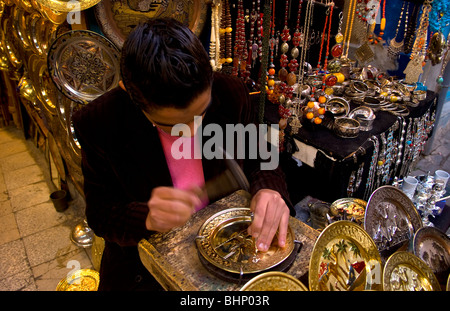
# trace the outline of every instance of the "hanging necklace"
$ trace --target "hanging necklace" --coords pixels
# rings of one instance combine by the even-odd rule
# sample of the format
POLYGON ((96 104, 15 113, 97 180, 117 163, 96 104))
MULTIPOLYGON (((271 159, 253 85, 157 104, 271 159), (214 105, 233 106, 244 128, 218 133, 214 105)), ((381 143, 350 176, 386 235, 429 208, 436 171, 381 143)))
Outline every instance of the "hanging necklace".
POLYGON ((348 55, 352 33, 356 10, 355 11, 357 0, 351 0, 348 7, 347 16, 346 26, 344 38, 344 48, 345 52, 344 55, 344 59, 348 59, 348 55))
POLYGON ((303 38, 302 42, 300 42, 302 50, 301 49, 299 65, 300 63, 300 68, 298 76, 298 81, 297 100, 295 104, 294 111, 291 122, 289 123, 291 127, 291 134, 297 134, 302 125, 299 119, 300 115, 300 99, 303 88, 304 68, 304 63, 307 49, 307 45, 308 41, 310 25, 312 20, 314 5, 313 0, 309 0, 307 4, 305 13, 304 30, 303 38))
POLYGON ((408 22, 408 6, 405 1, 402 6, 400 15, 399 20, 397 26, 395 35, 393 39, 391 39, 390 44, 388 48, 388 55, 392 60, 396 60, 397 59, 399 54, 402 50, 404 45, 404 35, 403 38, 400 42, 397 42, 397 38, 402 21, 403 13, 404 15, 405 6, 406 4, 405 25, 405 32, 406 34, 406 29, 408 22))
POLYGON ((220 61, 223 65, 225 64, 229 64, 233 62, 232 55, 232 36, 231 17, 229 4, 228 0, 225 0, 224 5, 223 3, 222 9, 221 26, 219 31, 221 44, 220 42, 220 61))
POLYGON ((290 61, 288 66, 290 70, 290 74, 289 72, 287 79, 287 82, 289 86, 293 86, 294 85, 296 81, 296 77, 295 73, 299 67, 299 62, 298 64, 297 58, 299 55, 299 51, 298 47, 302 39, 301 38, 301 34, 299 29, 300 25, 300 19, 302 7, 302 0, 300 0, 298 9, 297 14, 297 19, 296 30, 293 36, 292 42, 294 46, 291 51, 291 55, 292 59, 290 61))
MULTIPOLYGON (((324 26, 321 38, 321 43, 320 48, 318 62, 317 67, 317 71, 318 73, 321 69, 321 60, 323 51, 323 47, 325 38, 326 29, 329 18, 330 13, 330 9, 328 8, 326 12, 326 14, 324 26)), ((330 23, 331 26, 331 21, 330 23)), ((329 19, 331 20, 331 18, 329 19)))
POLYGON ((427 30, 429 22, 429 13, 431 9, 431 0, 425 0, 423 7, 422 13, 419 26, 414 44, 412 49, 411 58, 405 70, 404 69, 405 77, 405 82, 409 84, 413 84, 417 83, 420 75, 423 71, 423 62, 425 58, 426 48, 427 34, 427 30))
POLYGON ((440 73, 436 80, 438 84, 442 85, 444 81, 443 76, 444 71, 447 65, 449 60, 448 56, 450 47, 450 32, 447 38, 447 47, 443 57, 443 62, 441 68, 440 73))
POLYGON ((220 29, 220 22, 219 13, 221 9, 221 0, 214 0, 211 6, 211 26, 210 49, 210 53, 209 53, 211 65, 214 71, 221 69, 220 56, 220 33, 219 35, 220 29))
POLYGON ((245 18, 244 13, 243 0, 238 0, 238 7, 236 23, 235 42, 234 48, 233 69, 232 74, 236 76, 238 75, 238 71, 243 60, 245 43, 245 18))
POLYGON ((279 77, 280 81, 285 81, 287 80, 288 72, 286 68, 288 64, 289 63, 287 53, 289 48, 289 44, 286 42, 290 41, 291 37, 289 33, 288 23, 289 1, 290 0, 286 0, 285 5, 285 12, 284 27, 281 34, 281 38, 282 42, 280 50, 281 51, 280 62, 281 69, 279 71, 279 77))

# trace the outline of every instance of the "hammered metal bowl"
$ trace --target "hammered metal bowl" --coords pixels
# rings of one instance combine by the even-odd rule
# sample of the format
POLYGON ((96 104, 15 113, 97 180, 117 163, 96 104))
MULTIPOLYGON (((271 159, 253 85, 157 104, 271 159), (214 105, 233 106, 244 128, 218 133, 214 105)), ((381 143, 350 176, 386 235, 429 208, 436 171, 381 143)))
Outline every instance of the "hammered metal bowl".
POLYGON ((335 119, 333 128, 336 135, 343 138, 353 138, 357 137, 360 131, 360 122, 354 119, 346 117, 341 117, 343 118, 339 118, 335 119))

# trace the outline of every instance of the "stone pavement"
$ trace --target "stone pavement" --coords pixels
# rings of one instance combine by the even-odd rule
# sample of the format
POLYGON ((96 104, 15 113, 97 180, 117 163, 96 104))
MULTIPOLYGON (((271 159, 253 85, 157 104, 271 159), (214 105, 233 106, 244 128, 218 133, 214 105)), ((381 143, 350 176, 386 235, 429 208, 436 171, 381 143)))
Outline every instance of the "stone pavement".
POLYGON ((69 208, 64 212, 60 213, 56 211, 49 197, 50 193, 55 190, 55 186, 50 183, 48 164, 43 153, 34 144, 31 140, 25 140, 21 131, 13 127, 0 128, 0 290, 5 291, 54 291, 59 281, 66 277, 73 268, 72 264, 79 265, 81 269, 92 268, 91 255, 90 249, 79 248, 70 241, 70 235, 73 227, 82 220, 83 214, 79 207, 79 202, 69 202, 69 208))

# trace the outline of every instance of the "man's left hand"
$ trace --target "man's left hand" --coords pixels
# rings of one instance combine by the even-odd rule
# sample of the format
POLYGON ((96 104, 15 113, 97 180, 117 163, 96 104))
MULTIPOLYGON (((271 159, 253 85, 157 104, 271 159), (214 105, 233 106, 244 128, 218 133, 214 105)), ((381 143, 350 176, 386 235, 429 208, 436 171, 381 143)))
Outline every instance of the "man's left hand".
POLYGON ((251 211, 254 213, 254 219, 247 232, 252 235, 255 239, 258 250, 263 251, 267 251, 269 248, 275 235, 278 230, 278 245, 281 247, 285 247, 290 213, 289 209, 284 200, 278 192, 268 189, 260 189, 254 196, 251 201, 250 206, 251 211))

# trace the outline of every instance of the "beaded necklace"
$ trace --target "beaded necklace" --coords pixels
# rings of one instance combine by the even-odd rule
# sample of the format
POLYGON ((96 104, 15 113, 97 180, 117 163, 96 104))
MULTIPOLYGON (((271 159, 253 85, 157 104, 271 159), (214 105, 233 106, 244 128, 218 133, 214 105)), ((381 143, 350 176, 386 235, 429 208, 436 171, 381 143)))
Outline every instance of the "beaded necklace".
POLYGON ((429 23, 429 14, 431 7, 432 0, 425 0, 419 26, 412 50, 410 58, 411 59, 408 64, 404 71, 405 75, 405 82, 409 84, 417 83, 420 75, 423 71, 423 62, 425 58, 426 52, 427 35, 427 31, 429 23))

